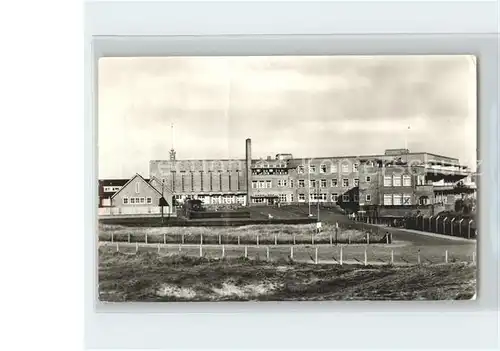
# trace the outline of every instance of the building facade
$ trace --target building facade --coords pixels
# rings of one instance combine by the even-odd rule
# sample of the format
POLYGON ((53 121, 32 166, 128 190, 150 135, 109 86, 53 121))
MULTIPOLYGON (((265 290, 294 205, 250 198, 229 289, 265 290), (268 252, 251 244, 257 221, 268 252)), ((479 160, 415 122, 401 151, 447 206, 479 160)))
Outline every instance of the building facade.
POLYGON ((293 158, 292 154, 281 154, 263 159, 252 159, 251 150, 251 142, 247 138, 246 147, 246 158, 233 160, 177 160, 171 156, 170 160, 150 160, 150 177, 158 179, 169 186, 176 199, 180 202, 187 198, 200 199, 206 204, 272 205, 278 203, 298 204, 303 203, 321 203, 338 206, 351 211, 362 211, 380 214, 389 209, 394 213, 404 212, 409 209, 441 206, 445 209, 457 199, 466 196, 475 196, 475 184, 471 180, 471 172, 466 166, 460 165, 458 159, 425 152, 413 153, 406 149, 391 149, 380 155, 324 157, 318 157, 303 159, 293 158))

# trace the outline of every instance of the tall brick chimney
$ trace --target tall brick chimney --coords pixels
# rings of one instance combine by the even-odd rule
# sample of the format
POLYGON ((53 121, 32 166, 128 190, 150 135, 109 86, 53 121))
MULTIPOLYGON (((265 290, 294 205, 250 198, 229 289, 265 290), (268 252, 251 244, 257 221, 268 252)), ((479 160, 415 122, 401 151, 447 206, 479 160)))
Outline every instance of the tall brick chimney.
POLYGON ((247 206, 251 206, 251 192, 252 186, 251 188, 252 183, 251 176, 252 175, 251 168, 251 159, 252 161, 251 152, 251 139, 247 137, 246 142, 246 177, 247 197, 247 206))

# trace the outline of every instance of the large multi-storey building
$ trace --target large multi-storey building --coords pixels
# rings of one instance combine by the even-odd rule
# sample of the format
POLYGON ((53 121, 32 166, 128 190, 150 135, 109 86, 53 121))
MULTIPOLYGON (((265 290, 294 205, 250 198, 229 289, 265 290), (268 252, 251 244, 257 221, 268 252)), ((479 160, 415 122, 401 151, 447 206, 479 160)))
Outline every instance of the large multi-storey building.
POLYGON ((381 214, 384 210, 403 211, 416 207, 423 208, 431 206, 452 204, 454 199, 475 193, 475 185, 470 181, 471 173, 467 167, 459 164, 458 159, 425 152, 413 153, 406 149, 387 149, 383 155, 324 157, 301 159, 293 158, 292 154, 281 154, 263 159, 251 159, 251 142, 247 138, 246 147, 246 158, 233 160, 178 160, 173 157, 169 160, 154 160, 150 162, 150 177, 164 183, 179 201, 188 198, 197 198, 203 200, 205 204, 236 203, 251 205, 266 205, 279 203, 316 203, 335 204, 354 211, 359 210, 381 214))

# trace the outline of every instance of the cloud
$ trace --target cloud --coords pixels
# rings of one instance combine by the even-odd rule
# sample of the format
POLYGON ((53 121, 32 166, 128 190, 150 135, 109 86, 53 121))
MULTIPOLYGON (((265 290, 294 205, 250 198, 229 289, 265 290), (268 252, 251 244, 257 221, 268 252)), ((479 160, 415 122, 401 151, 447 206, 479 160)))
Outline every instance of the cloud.
POLYGON ((102 177, 128 177, 132 169, 146 174, 149 160, 167 158, 172 143, 170 124, 175 123, 175 147, 179 158, 244 157, 244 138, 253 137, 254 152, 263 156, 280 152, 291 152, 300 157, 383 153, 385 148, 404 147, 406 126, 411 124, 411 132, 406 137, 409 146, 424 151, 439 153, 461 158, 471 164, 475 163, 476 135, 475 62, 468 56, 447 56, 325 57, 220 57, 108 58, 99 60, 99 147, 102 177))

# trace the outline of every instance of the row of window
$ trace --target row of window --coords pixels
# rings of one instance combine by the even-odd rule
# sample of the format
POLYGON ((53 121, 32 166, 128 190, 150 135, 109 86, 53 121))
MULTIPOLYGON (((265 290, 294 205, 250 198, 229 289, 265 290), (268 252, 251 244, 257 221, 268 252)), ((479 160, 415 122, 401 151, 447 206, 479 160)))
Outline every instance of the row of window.
POLYGON ((409 194, 384 194, 384 205, 388 206, 393 205, 411 205, 412 203, 411 198, 413 197, 409 194))
MULTIPOLYGON (((328 172, 328 168, 330 169, 330 173, 336 173, 338 172, 338 168, 337 164, 331 164, 330 167, 326 165, 320 165, 319 168, 319 172, 323 174, 325 174, 328 172)), ((349 173, 350 171, 350 164, 342 164, 341 167, 341 172, 344 173, 349 173)), ((315 165, 310 165, 309 168, 309 173, 317 173, 318 167, 315 165)), ((354 163, 353 165, 352 163, 352 172, 358 172, 359 170, 359 165, 358 163, 354 163)), ((305 172, 305 166, 301 165, 300 167, 299 165, 297 170, 299 174, 304 174, 305 172)))
POLYGON ((384 186, 388 187, 395 186, 393 187, 402 186, 411 186, 411 176, 407 175, 402 175, 404 176, 398 175, 394 175, 392 176, 384 176, 384 186))
MULTIPOLYGON (((324 202, 328 201, 328 194, 324 193, 316 193, 312 194, 309 194, 309 201, 324 201, 324 202)), ((335 193, 334 193, 330 195, 330 201, 333 202, 337 202, 339 199, 339 195, 335 193)), ((346 195, 342 195, 342 201, 344 202, 348 202, 352 201, 350 195, 344 194, 346 195)), ((306 194, 299 194, 298 197, 299 202, 302 202, 306 200, 306 194)), ((359 202, 359 197, 356 193, 353 196, 353 201, 357 202, 358 200, 359 202)), ((366 195, 366 201, 371 201, 371 195, 366 195)))
MULTIPOLYGON (((272 180, 263 180, 261 181, 252 181, 252 188, 257 189, 268 188, 272 188, 272 180)), ((309 181, 309 188, 315 188, 319 187, 324 188, 328 187, 328 181, 325 179, 317 180, 313 179, 309 181)), ((277 181, 277 187, 294 187, 294 181, 292 180, 281 179, 277 181)), ((339 187, 338 179, 330 179, 330 187, 339 187)), ((305 188, 306 181, 300 178, 297 182, 299 188, 305 188)), ((345 178, 342 181, 342 187, 349 187, 350 185, 349 179, 345 178)), ((359 179, 355 178, 354 181, 354 186, 359 186, 359 179)), ((370 182, 371 181, 371 177, 367 176, 365 181, 370 182)))
POLYGON ((288 170, 286 169, 270 169, 264 168, 266 169, 252 169, 252 175, 286 175, 288 174, 288 170))
POLYGON ((123 204, 152 204, 152 198, 150 197, 124 197, 123 200, 123 204))

